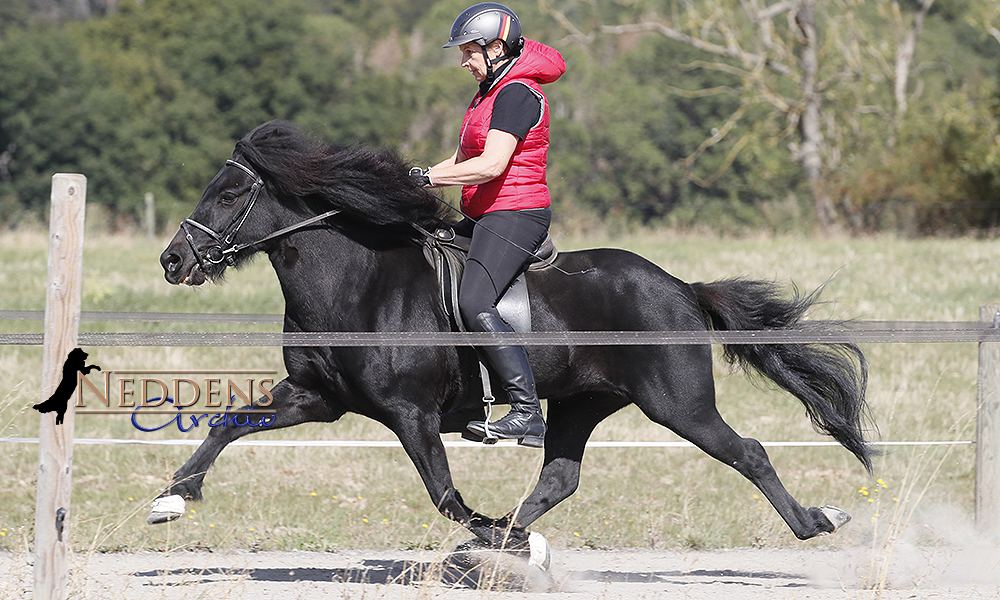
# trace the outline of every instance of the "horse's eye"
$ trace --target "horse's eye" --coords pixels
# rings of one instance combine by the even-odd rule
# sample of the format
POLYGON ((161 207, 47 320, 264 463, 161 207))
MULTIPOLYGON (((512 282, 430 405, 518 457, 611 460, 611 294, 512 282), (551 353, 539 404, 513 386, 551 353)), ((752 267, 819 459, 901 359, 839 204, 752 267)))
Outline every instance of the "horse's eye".
POLYGON ((220 202, 226 205, 230 205, 234 203, 238 197, 231 193, 225 193, 220 196, 220 202))

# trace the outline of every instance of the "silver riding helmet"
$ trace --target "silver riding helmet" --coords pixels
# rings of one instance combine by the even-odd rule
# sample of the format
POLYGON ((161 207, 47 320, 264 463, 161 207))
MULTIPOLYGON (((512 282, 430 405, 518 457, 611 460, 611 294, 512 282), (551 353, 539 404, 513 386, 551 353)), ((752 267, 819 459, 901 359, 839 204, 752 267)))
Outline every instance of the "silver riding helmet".
POLYGON ((518 18, 512 10, 501 4, 489 2, 474 5, 461 13, 452 26, 448 43, 442 47, 446 48, 455 47, 473 41, 483 47, 498 39, 504 42, 507 56, 517 56, 524 45, 518 18))

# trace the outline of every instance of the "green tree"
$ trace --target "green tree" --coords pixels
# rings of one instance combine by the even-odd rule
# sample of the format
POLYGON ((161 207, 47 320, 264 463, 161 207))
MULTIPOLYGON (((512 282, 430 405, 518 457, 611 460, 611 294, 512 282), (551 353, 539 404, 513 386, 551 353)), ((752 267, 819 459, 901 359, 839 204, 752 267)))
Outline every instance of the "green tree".
MULTIPOLYGON (((762 1, 702 0, 695 2, 642 2, 629 5, 641 14, 634 18, 624 10, 612 11, 604 3, 569 3, 546 7, 575 43, 600 47, 601 35, 613 34, 628 39, 648 32, 659 34, 702 54, 688 65, 736 76, 739 98, 724 126, 716 127, 684 164, 713 158, 717 154, 705 152, 708 148, 726 149, 722 167, 749 164, 758 157, 739 158, 748 148, 771 155, 768 149, 784 146, 792 150, 786 159, 798 163, 805 192, 811 196, 815 216, 824 231, 846 221, 846 198, 832 193, 830 184, 845 162, 863 156, 862 161, 871 165, 871 148, 894 153, 897 140, 911 119, 927 119, 931 102, 922 101, 921 92, 927 85, 954 85, 972 69, 956 55, 943 57, 953 76, 941 77, 943 70, 926 68, 933 55, 958 50, 967 58, 971 45, 966 41, 932 48, 922 42, 931 26, 933 36, 960 32, 963 27, 945 23, 931 11, 933 0, 922 0, 912 5, 890 0, 871 2, 818 3, 813 0, 782 0, 768 4, 762 1)), ((722 176, 706 179, 691 178, 697 183, 725 184, 722 176)), ((949 4, 954 13, 965 15, 965 9, 949 4)), ((664 85, 682 86, 667 80, 664 85)))
POLYGON ((303 1, 287 0, 266 3, 242 0, 222 4, 185 0, 148 0, 141 4, 126 2, 112 16, 11 34, 3 41, 1 65, 8 74, 0 85, 0 148, 11 146, 1 172, 0 191, 5 207, 34 209, 44 204, 51 172, 69 169, 85 172, 91 180, 91 201, 107 206, 114 214, 137 215, 144 193, 154 192, 161 215, 172 222, 189 208, 237 139, 262 122, 276 118, 295 120, 339 142, 399 143, 408 127, 407 108, 411 102, 394 70, 377 71, 354 60, 363 35, 341 18, 312 15, 303 1))
MULTIPOLYGON (((834 3, 811 0, 646 0, 549 3, 544 0, 516 5, 527 35, 562 50, 570 67, 564 78, 546 89, 552 116, 549 180, 560 218, 580 212, 617 221, 784 229, 804 224, 798 214, 828 215, 854 232, 898 228, 918 233, 994 226, 1000 175, 998 120, 1000 9, 992 0, 850 0, 834 3)), ((154 192, 162 222, 171 224, 187 212, 237 139, 264 120, 291 119, 331 141, 396 147, 420 164, 433 164, 454 150, 463 113, 476 88, 453 52, 439 48, 456 14, 468 5, 461 0, 439 0, 421 5, 394 0, 232 0, 224 4, 190 0, 124 0, 113 13, 80 21, 60 21, 30 10, 37 2, 11 0, 0 8, 0 219, 12 223, 22 211, 42 211, 53 172, 84 171, 90 179, 90 201, 106 206, 116 218, 135 218, 145 192, 154 192)))

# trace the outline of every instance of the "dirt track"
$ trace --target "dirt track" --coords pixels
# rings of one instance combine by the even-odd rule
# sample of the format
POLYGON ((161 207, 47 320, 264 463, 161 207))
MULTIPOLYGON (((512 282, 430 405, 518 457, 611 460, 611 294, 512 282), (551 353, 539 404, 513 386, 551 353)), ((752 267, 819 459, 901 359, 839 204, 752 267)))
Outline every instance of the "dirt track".
MULTIPOLYGON (((446 563, 449 553, 433 551, 384 551, 224 553, 182 552, 76 556, 70 584, 70 598, 132 599, 249 598, 448 598, 609 599, 668 598, 744 600, 763 599, 957 598, 1000 598, 1000 548, 969 549, 899 547, 893 554, 887 588, 880 596, 864 586, 871 569, 871 555, 865 552, 747 549, 708 552, 694 551, 632 551, 555 550, 548 575, 517 561, 503 561, 509 567, 498 576, 494 567, 471 571, 446 563)), ((32 572, 28 555, 0 554, 0 598, 30 598, 32 572)))

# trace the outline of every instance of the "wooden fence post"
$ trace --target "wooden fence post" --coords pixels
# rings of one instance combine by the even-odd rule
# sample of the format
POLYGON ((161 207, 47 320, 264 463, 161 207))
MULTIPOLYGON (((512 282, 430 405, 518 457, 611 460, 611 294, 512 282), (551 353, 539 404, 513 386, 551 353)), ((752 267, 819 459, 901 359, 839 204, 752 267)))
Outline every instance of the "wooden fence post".
MULTIPOLYGON (((978 394, 977 413, 975 515, 977 527, 983 535, 996 539, 1000 537, 1000 342, 980 342, 979 349, 978 394)), ((1000 303, 981 304, 980 319, 1000 328, 1000 303)))
MULTIPOLYGON (((43 352, 41 402, 46 400, 54 393, 60 382, 64 363, 77 342, 80 314, 82 275, 82 258, 87 177, 79 174, 56 174, 52 178, 43 352)), ((68 401, 62 424, 56 425, 56 412, 41 414, 39 432, 39 464, 36 502, 34 564, 34 600, 61 600, 65 598, 68 578, 68 552, 74 420, 73 398, 68 401)))

